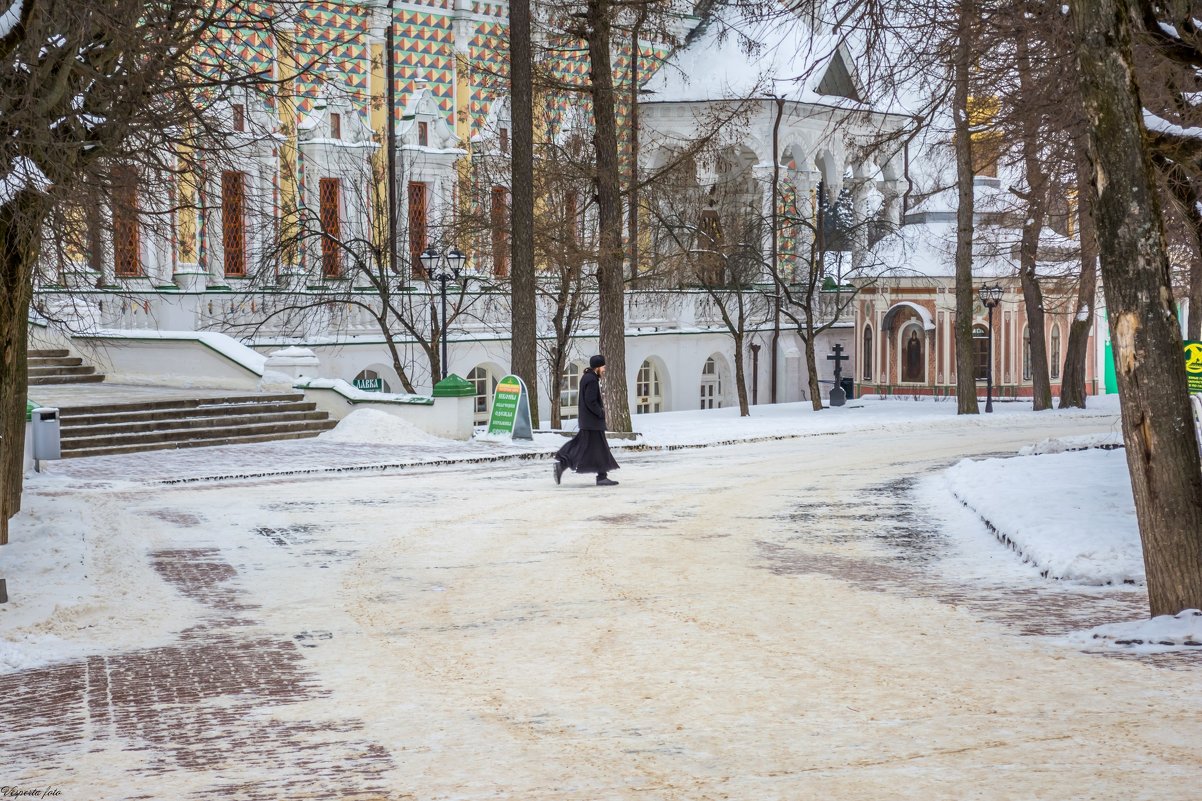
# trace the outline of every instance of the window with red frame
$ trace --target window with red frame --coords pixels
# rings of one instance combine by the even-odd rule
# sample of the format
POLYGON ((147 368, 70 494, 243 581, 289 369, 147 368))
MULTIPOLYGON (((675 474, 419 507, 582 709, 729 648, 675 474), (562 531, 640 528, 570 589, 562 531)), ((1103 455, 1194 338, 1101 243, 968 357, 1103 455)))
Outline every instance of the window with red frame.
POLYGON ((426 184, 421 182, 410 182, 408 186, 408 231, 411 274, 416 277, 424 277, 426 272, 420 258, 427 245, 428 188, 426 184))
POLYGON ((340 238, 340 181, 336 178, 322 178, 319 182, 320 218, 323 236, 321 241, 322 261, 322 273, 324 278, 333 279, 342 277, 340 238))
POLYGON ((245 184, 245 173, 240 171, 224 171, 222 175, 221 189, 222 225, 222 240, 224 256, 224 272, 226 276, 238 277, 246 275, 246 232, 245 217, 246 207, 245 184))
POLYGON ((138 219, 137 174, 133 168, 122 166, 113 169, 111 173, 114 262, 114 275, 125 277, 134 277, 142 275, 142 267, 140 259, 140 243, 138 219))

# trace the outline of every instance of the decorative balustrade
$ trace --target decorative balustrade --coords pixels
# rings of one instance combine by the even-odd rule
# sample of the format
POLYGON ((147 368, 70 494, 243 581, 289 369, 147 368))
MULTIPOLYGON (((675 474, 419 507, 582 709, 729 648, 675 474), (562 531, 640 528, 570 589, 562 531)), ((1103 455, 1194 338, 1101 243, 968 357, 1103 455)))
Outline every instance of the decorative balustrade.
MULTIPOLYGON (((125 292, 95 290, 70 294, 57 290, 39 290, 40 303, 76 328, 93 329, 222 331, 244 340, 290 338, 312 341, 361 336, 381 336, 379 320, 383 300, 367 291, 324 292, 319 290, 190 293, 152 290, 125 292)), ((699 290, 633 290, 625 295, 625 312, 627 329, 665 331, 725 328, 719 302, 733 310, 733 295, 717 298, 699 290)), ((510 300, 508 294, 500 291, 448 292, 451 335, 504 335, 510 328, 510 300)), ((391 302, 419 331, 432 331, 432 316, 442 307, 439 292, 422 288, 392 295, 391 302)), ((771 319, 771 295, 751 290, 744 297, 747 326, 756 328, 771 319)), ((582 298, 576 331, 591 334, 599 329, 599 304, 595 291, 582 298)), ((836 309, 847 304, 849 292, 821 292, 818 304, 819 323, 831 320, 836 309)), ((546 336, 553 332, 554 298, 542 294, 537 300, 538 330, 546 336)), ((845 308, 841 318, 850 322, 852 309, 845 308)), ((393 322, 393 333, 404 336, 399 323, 393 322)))

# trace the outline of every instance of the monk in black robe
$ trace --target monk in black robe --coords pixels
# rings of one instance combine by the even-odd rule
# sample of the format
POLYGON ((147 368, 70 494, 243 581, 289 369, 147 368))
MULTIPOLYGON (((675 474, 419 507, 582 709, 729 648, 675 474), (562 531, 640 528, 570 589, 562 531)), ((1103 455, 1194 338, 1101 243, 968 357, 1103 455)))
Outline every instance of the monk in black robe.
POLYGON ((555 456, 554 475, 555 480, 558 485, 564 470, 571 469, 578 473, 597 473, 597 486, 616 486, 618 482, 608 478, 608 471, 620 468, 612 455, 605 436, 606 424, 604 407, 599 381, 606 370, 604 356, 595 355, 590 358, 590 367, 584 371, 579 383, 578 400, 579 404, 578 421, 578 432, 573 439, 563 446, 555 456))

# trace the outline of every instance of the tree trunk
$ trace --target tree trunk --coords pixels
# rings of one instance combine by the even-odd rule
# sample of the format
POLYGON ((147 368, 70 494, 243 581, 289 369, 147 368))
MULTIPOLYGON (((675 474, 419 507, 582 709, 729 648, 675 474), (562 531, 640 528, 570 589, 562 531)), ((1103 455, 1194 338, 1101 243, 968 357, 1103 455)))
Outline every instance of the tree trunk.
POLYGON ((558 429, 562 427, 562 411, 559 397, 560 385, 566 361, 566 348, 562 340, 557 340, 552 350, 549 367, 550 411, 550 425, 552 429, 558 429))
MULTIPOLYGON (((1038 282, 1037 269, 1039 242, 1046 215, 1048 177, 1042 166, 1039 150, 1041 128, 1029 112, 1024 117, 1022 125, 1022 146, 1027 193, 1026 214, 1020 244, 1020 277, 1028 325, 1028 342, 1032 383, 1033 411, 1051 410, 1053 404, 1048 359, 1042 290, 1038 282)), ((1016 51, 1020 84, 1025 93, 1034 91, 1026 33, 1019 32, 1016 38, 1016 51)))
POLYGON ((1093 328, 1097 277, 1097 245, 1094 218, 1094 200, 1089 182, 1089 172, 1082 153, 1078 159, 1077 173, 1081 267, 1074 317, 1070 327, 1062 376, 1059 408, 1086 408, 1086 381, 1089 337, 1093 328))
POLYGON ((8 542, 8 520, 21 510, 27 383, 27 354, 28 318, 32 295, 32 276, 39 248, 38 232, 46 209, 42 196, 29 191, 22 191, 12 200, 0 207, 0 434, 3 438, 3 447, 0 451, 0 546, 8 542))
POLYGON ((531 421, 536 429, 539 424, 537 378, 537 313, 533 223, 534 215, 533 137, 531 19, 530 0, 512 0, 509 4, 510 30, 510 71, 512 140, 511 183, 512 199, 511 222, 511 371, 525 382, 528 392, 531 421))
POLYGON ((957 414, 979 414, 977 399, 975 352, 973 333, 974 292, 972 271, 974 211, 974 179, 971 134, 967 111, 970 93, 969 76, 974 60, 970 30, 975 21, 975 9, 971 0, 963 0, 959 7, 957 52, 954 68, 955 78, 953 108, 958 191, 957 234, 955 261, 955 285, 956 301, 955 324, 955 344, 957 372, 957 414))
POLYGON ((1078 39, 1077 59, 1086 114, 1090 124, 1088 153, 1097 201, 1096 218, 1103 282, 1110 319, 1126 450, 1143 549, 1151 615, 1174 614, 1186 608, 1202 608, 1202 475, 1182 361, 1182 343, 1174 307, 1168 258, 1152 165, 1146 150, 1140 98, 1134 79, 1130 23, 1136 11, 1127 0, 1071 0, 1070 8, 1078 39))
POLYGON ((807 363, 807 374, 809 391, 811 395, 811 402, 813 411, 823 411, 823 406, 817 368, 814 327, 811 321, 807 321, 806 326, 809 332, 803 339, 805 355, 807 363))
POLYGON ((640 36, 648 14, 648 6, 640 3, 635 10, 636 17, 631 33, 631 44, 629 100, 630 182, 628 196, 628 231, 630 246, 630 272, 632 285, 636 285, 639 275, 639 260, 640 256, 639 239, 640 234, 639 217, 639 108, 638 98, 640 75, 640 36))
POLYGON ((618 143, 616 127, 614 82, 611 60, 611 5, 609 0, 589 0, 587 7, 588 40, 591 75, 590 88, 593 105, 599 240, 598 267, 600 334, 600 349, 607 361, 607 375, 604 385, 604 399, 610 430, 630 431, 632 427, 628 396, 625 357, 625 325, 622 224, 618 143))
POLYGON ((745 334, 739 334, 734 340, 735 380, 738 403, 741 417, 746 417, 750 415, 746 382, 744 351, 745 334))
POLYGON ((1036 252, 1038 244, 1037 223, 1041 229, 1043 216, 1032 204, 1028 208, 1028 220, 1033 222, 1025 225, 1020 248, 1020 279, 1027 317, 1033 399, 1033 411, 1047 410, 1053 408, 1045 332, 1045 316, 1042 292, 1036 274, 1036 252))

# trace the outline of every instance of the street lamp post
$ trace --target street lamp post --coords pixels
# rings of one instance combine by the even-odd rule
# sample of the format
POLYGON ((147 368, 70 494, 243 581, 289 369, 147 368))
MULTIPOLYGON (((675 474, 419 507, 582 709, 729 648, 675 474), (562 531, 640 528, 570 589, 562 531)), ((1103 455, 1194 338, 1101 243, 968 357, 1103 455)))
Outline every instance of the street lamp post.
POLYGON ((430 246, 420 257, 428 276, 440 283, 441 305, 440 336, 441 351, 440 356, 441 371, 440 379, 446 379, 448 372, 447 313, 447 282, 458 279, 466 258, 464 254, 456 248, 441 253, 430 246))
POLYGON ((992 349, 994 333, 993 324, 993 310, 1000 302, 1004 291, 1000 284, 991 285, 985 284, 979 288, 979 297, 984 306, 988 309, 988 317, 989 335, 987 347, 987 355, 986 374, 987 388, 986 413, 992 413, 992 349))

